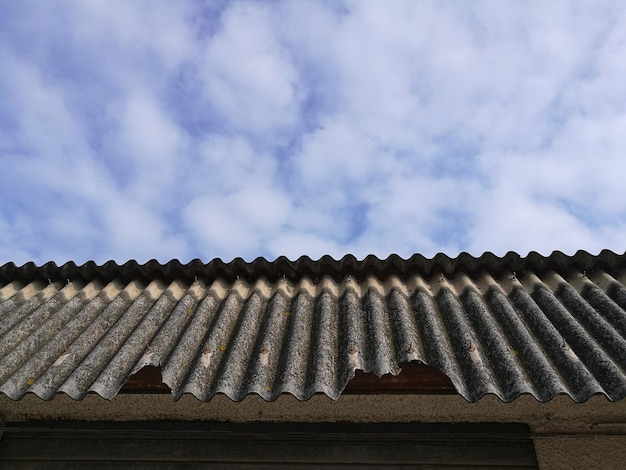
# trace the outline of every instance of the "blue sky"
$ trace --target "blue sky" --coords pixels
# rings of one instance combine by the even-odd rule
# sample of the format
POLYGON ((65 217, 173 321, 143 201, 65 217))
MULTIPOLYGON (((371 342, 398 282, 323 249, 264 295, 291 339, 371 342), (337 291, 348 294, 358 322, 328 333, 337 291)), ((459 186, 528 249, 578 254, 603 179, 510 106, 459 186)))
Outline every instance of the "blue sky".
POLYGON ((65 262, 191 259, 276 257, 366 255, 448 254, 517 253, 611 249, 622 253, 626 246, 626 4, 621 1, 321 1, 34 1, 2 2, 0 18, 0 262, 65 262))

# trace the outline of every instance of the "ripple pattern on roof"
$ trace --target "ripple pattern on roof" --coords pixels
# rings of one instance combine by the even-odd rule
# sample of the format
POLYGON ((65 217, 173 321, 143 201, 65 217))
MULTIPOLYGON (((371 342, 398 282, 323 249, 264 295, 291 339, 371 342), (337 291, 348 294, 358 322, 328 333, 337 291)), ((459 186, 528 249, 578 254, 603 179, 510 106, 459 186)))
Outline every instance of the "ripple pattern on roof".
POLYGON ((188 392, 204 401, 221 392, 238 401, 253 392, 270 401, 286 392, 303 401, 320 392, 337 399, 358 368, 378 375, 398 373, 404 362, 421 361, 446 373, 465 400, 476 401, 489 392, 508 402, 525 392, 544 402, 561 393, 581 402, 600 392, 612 400, 626 397, 626 257, 605 250, 596 256, 581 251, 570 257, 558 252, 546 257, 533 253, 524 259, 511 252, 500 259, 489 253, 477 259, 465 254, 454 260, 441 254, 430 260, 416 255, 407 260, 394 256, 382 261, 371 256, 360 262, 350 256, 336 262, 332 258, 243 262, 178 263, 139 265, 135 262, 57 266, 51 263, 38 267, 31 263, 18 267, 10 263, 0 267, 0 391, 16 401, 29 392, 48 400, 61 391, 78 400, 91 391, 112 399, 129 377, 146 365, 160 366, 166 383, 176 399, 188 392))

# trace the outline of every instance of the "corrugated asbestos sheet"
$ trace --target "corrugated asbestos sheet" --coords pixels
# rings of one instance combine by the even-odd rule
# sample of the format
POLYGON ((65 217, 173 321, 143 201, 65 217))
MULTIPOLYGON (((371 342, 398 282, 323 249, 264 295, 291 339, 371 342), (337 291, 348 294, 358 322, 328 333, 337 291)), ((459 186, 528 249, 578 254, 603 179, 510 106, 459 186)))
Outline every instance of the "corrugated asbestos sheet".
POLYGON ((287 392, 304 401, 319 391, 337 399, 357 368, 378 375, 398 373, 403 362, 420 361, 445 372, 462 396, 472 402, 491 392, 507 402, 526 392, 542 402, 563 393, 580 402, 599 392, 614 400, 626 397, 626 256, 604 251, 596 256, 581 251, 570 257, 558 252, 544 258, 535 252, 524 258, 512 252, 500 258, 488 253, 476 259, 464 253, 454 260, 441 254, 430 260, 418 255, 406 260, 393 256, 383 261, 371 256, 360 262, 350 255, 337 262, 331 258, 266 261, 260 258, 249 264, 238 258, 227 265, 219 260, 204 264, 196 260, 184 265, 175 260, 162 266, 155 261, 140 266, 136 262, 55 266, 52 262, 40 267, 31 263, 18 267, 11 263, 0 267, 0 391, 16 401, 29 392, 47 400, 62 392, 77 400, 94 391, 107 399, 115 396, 129 376, 148 364, 162 367, 163 380, 178 398, 187 392, 204 401, 221 392, 238 401, 253 392, 270 401, 287 392))

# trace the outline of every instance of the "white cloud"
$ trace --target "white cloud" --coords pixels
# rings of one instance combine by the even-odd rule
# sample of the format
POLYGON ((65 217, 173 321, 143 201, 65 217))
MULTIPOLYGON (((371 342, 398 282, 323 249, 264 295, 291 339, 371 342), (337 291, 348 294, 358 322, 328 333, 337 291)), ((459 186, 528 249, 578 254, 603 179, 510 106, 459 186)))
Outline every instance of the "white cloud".
POLYGON ((232 129, 259 137, 269 132, 268 139, 285 129, 297 126, 299 118, 298 113, 299 99, 297 86, 298 77, 289 57, 289 50, 282 46, 273 33, 268 10, 264 5, 248 2, 237 2, 230 7, 221 20, 221 26, 216 35, 211 37, 198 64, 205 108, 207 112, 215 113, 232 129))
POLYGON ((0 197, 0 257, 38 260, 157 258, 299 256, 388 254, 480 252, 622 249, 626 223, 626 192, 621 181, 626 168, 626 96, 624 50, 626 43, 626 8, 619 2, 478 2, 470 4, 401 1, 391 5, 358 0, 333 3, 227 1, 222 8, 208 8, 197 2, 63 2, 56 6, 15 4, 0 20, 0 58, 5 71, 0 78, 3 105, 0 109, 0 197))
POLYGON ((304 255, 306 255, 315 260, 327 255, 339 259, 345 255, 345 248, 334 242, 326 236, 316 235, 302 229, 295 231, 289 230, 278 233, 268 241, 268 259, 274 259, 280 256, 285 256, 291 260, 295 260, 304 255))
POLYGON ((556 249, 572 254, 582 247, 592 251, 599 248, 594 240, 594 231, 565 210, 552 202, 535 197, 523 192, 518 192, 515 187, 500 187, 487 195, 483 204, 477 207, 476 222, 472 231, 472 240, 469 251, 476 255, 488 250, 502 256, 506 251, 516 251, 524 255, 531 251, 547 254, 556 249))
POLYGON ((176 4, 165 2, 157 3, 140 0, 132 3, 97 0, 76 3, 72 1, 63 2, 62 6, 55 5, 51 7, 54 11, 48 11, 49 15, 60 18, 54 32, 69 41, 68 47, 78 49, 77 53, 86 58, 95 53, 97 57, 91 57, 91 63, 98 71, 104 73, 119 86, 133 88, 139 87, 153 88, 161 84, 164 78, 168 78, 167 73, 175 72, 178 67, 197 53, 193 29, 188 26, 196 11, 192 3, 180 2, 176 4))
POLYGON ((156 210, 170 208, 176 205, 173 199, 183 190, 186 178, 185 170, 189 148, 186 134, 171 118, 164 107, 154 98, 139 92, 128 96, 122 105, 115 110, 118 115, 115 119, 117 126, 110 130, 109 141, 105 144, 109 153, 105 158, 116 176, 123 191, 134 201, 139 201, 156 210))
POLYGON ((107 254, 112 258, 117 260, 134 259, 143 262, 155 258, 162 262, 166 262, 173 257, 187 259, 191 256, 185 240, 181 233, 181 227, 170 224, 156 213, 152 212, 147 208, 122 198, 105 205, 103 212, 104 231, 106 235, 103 240, 107 254))
POLYGON ((282 228, 289 215, 291 202, 282 194, 269 188, 260 188, 245 188, 225 196, 201 197, 193 200, 184 210, 184 225, 198 241, 197 249, 205 256, 214 257, 215 253, 229 260, 236 257, 244 257, 249 260, 274 237, 281 234, 282 228))
POLYGON ((347 122, 324 122, 324 127, 302 138, 302 152, 296 156, 295 163, 298 179, 308 189, 326 189, 330 186, 342 185, 343 191, 355 184, 360 186, 381 166, 375 153, 376 149, 367 135, 359 133, 347 122))
POLYGON ((186 178, 193 195, 203 194, 218 195, 232 192, 242 188, 272 186, 277 175, 278 169, 278 161, 271 155, 258 150, 245 138, 237 137, 212 136, 209 138, 200 140, 196 146, 197 154, 191 163, 186 178))

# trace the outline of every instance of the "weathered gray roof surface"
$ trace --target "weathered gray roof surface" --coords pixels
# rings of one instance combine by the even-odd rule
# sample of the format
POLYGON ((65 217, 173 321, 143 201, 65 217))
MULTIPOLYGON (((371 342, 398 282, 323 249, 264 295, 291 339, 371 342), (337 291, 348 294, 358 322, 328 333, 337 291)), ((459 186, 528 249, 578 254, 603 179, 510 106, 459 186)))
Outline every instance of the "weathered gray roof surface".
POLYGON ((462 396, 472 402, 491 392, 507 402, 526 392, 543 402, 562 392, 581 402, 600 392, 615 401, 626 396, 626 256, 604 251, 596 256, 581 251, 570 257, 558 252, 544 258, 535 252, 524 258, 512 252, 501 258, 489 253, 475 259, 465 253, 454 259, 441 254, 430 260, 418 255, 406 260, 393 256, 383 261, 371 256, 360 262, 350 255, 337 262, 331 258, 266 261, 260 258, 249 264, 238 258, 227 265, 219 260, 204 264, 196 260, 184 265, 175 260, 162 266, 155 261, 140 266, 136 262, 55 266, 52 262, 39 267, 31 263, 18 267, 11 263, 0 266, 0 392, 18 400, 29 391, 46 400, 61 392, 78 399, 93 391, 108 399, 116 395, 129 376, 148 364, 162 367, 163 380, 177 398, 188 392, 204 401, 221 392, 238 401, 253 392, 270 401, 285 392, 303 400, 320 391, 336 399, 358 368, 378 375, 399 373, 402 362, 421 361, 446 373, 462 396))

